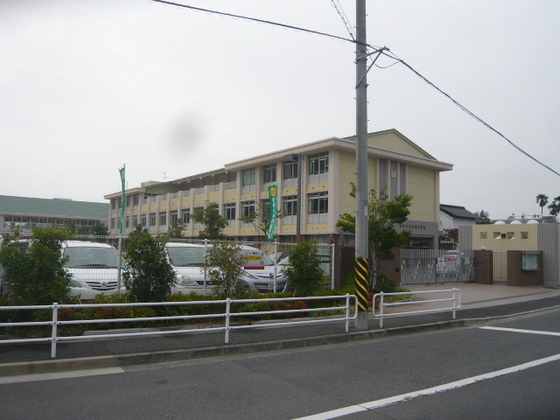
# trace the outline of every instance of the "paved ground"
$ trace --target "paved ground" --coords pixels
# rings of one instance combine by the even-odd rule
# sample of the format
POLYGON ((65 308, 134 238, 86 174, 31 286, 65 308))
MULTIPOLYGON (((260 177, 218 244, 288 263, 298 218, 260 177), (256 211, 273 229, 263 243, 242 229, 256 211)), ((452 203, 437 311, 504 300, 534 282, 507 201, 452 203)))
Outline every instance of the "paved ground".
MULTIPOLYGON (((408 286, 411 291, 424 291, 460 289, 461 305, 453 322, 451 311, 426 314, 401 316, 384 319, 384 328, 379 328, 379 319, 370 316, 367 331, 357 331, 352 324, 349 333, 345 332, 343 322, 271 328, 255 328, 230 331, 230 344, 224 344, 224 332, 209 332, 133 338, 99 339, 92 338, 87 341, 57 343, 57 359, 51 359, 51 346, 47 343, 23 344, 8 344, 0 342, 0 376, 40 373, 67 370, 96 368, 149 363, 283 349, 333 343, 338 343, 387 335, 466 325, 473 322, 481 322, 485 319, 515 315, 523 313, 560 307, 560 288, 532 287, 516 287, 498 284, 488 285, 469 283, 456 284, 408 286)), ((415 296, 415 303, 405 307, 407 311, 432 307, 451 306, 451 302, 417 304, 421 302, 451 296, 451 291, 435 294, 422 294, 415 296)))

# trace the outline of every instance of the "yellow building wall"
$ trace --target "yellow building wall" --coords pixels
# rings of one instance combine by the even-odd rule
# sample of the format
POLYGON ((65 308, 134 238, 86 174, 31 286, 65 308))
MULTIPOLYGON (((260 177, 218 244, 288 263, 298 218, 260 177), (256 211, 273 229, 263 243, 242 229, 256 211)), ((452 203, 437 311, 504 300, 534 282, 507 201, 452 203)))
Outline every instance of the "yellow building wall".
POLYGON ((389 150, 413 156, 422 157, 427 157, 427 154, 410 142, 402 137, 393 132, 390 132, 368 137, 368 144, 387 150, 389 150))
MULTIPOLYGON (((354 153, 340 153, 339 160, 340 170, 338 179, 336 180, 339 184, 339 214, 334 214, 334 217, 337 221, 341 214, 347 213, 354 214, 356 210, 356 200, 350 196, 351 188, 351 183, 356 184, 356 158, 354 153)), ((371 169, 368 173, 372 173, 371 169)))
POLYGON ((208 194, 208 199, 209 203, 220 203, 221 195, 221 193, 219 192, 213 191, 208 194))
POLYGON ((224 191, 224 202, 230 203, 231 202, 235 202, 239 193, 237 189, 228 189, 224 191))
POLYGON ((413 197, 411 202, 409 220, 413 220, 431 222, 438 222, 438 215, 436 209, 439 202, 437 195, 437 172, 429 169, 408 165, 407 180, 407 193, 413 197))
POLYGON ((497 252, 505 252, 509 250, 526 251, 538 251, 538 224, 489 224, 487 225, 476 225, 472 227, 472 237, 473 249, 485 249, 497 252))

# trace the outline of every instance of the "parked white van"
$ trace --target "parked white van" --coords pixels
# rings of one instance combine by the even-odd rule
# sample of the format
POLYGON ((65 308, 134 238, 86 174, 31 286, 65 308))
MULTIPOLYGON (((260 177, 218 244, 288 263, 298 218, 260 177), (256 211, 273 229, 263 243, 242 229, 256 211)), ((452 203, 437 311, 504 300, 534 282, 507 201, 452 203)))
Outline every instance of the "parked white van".
MULTIPOLYGON (((119 255, 117 249, 108 244, 85 241, 68 241, 62 244, 62 252, 65 259, 65 268, 71 275, 70 288, 72 296, 78 296, 82 300, 90 300, 99 294, 110 295, 119 292, 118 287, 118 280, 119 255)), ((126 291, 122 283, 120 291, 122 294, 126 291)), ((120 263, 123 270, 124 270, 124 263, 120 263)))
MULTIPOLYGON (((169 259, 176 271, 181 276, 182 280, 180 283, 185 284, 185 286, 174 288, 174 291, 180 291, 184 293, 194 292, 203 295, 207 295, 212 293, 213 285, 205 272, 204 266, 206 249, 211 247, 211 244, 206 245, 175 242, 168 242, 166 247, 169 259), (190 281, 196 282, 197 286, 186 285, 190 281)), ((252 274, 253 269, 249 271, 247 265, 244 272, 239 278, 246 290, 254 291, 258 291, 263 293, 272 292, 274 287, 274 279, 268 275, 262 277, 252 274)), ((247 256, 246 252, 260 251, 255 248, 247 247, 242 247, 242 252, 247 256)), ((280 286, 277 285, 277 290, 282 291, 285 287, 285 282, 280 286)))

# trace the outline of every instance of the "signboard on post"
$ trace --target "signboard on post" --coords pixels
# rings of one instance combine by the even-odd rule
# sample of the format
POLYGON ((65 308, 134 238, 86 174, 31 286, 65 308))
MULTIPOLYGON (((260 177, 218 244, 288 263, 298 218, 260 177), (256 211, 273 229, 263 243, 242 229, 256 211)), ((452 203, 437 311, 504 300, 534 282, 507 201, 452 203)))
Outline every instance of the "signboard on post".
POLYGON ((121 178, 122 191, 121 204, 120 215, 119 230, 119 234, 122 235, 124 234, 125 221, 124 220, 125 216, 126 202, 126 193, 125 170, 125 165, 123 165, 123 167, 119 169, 120 178, 121 178))
POLYGON ((276 236, 278 213, 278 193, 276 185, 272 185, 268 187, 269 200, 270 214, 270 222, 268 232, 268 240, 273 242, 276 238, 276 236))

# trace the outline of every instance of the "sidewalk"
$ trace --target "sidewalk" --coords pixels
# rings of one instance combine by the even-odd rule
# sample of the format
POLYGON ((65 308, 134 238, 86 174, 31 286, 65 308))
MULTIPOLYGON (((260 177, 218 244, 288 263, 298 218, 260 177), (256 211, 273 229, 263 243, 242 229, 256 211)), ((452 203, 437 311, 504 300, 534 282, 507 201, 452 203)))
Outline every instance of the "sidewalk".
MULTIPOLYGON (((230 331, 230 344, 224 344, 224 331, 131 338, 95 339, 84 341, 57 343, 57 359, 50 359, 50 343, 24 344, 0 344, 0 377, 13 375, 83 369, 101 368, 219 356, 278 350, 344 342, 402 333, 463 326, 472 321, 514 315, 534 311, 560 307, 560 288, 556 289, 539 286, 525 287, 516 287, 499 284, 490 285, 470 283, 451 283, 451 284, 408 286, 408 290, 415 291, 460 289, 462 304, 453 322, 451 311, 389 318, 384 319, 384 329, 379 329, 379 319, 370 316, 367 331, 356 331, 351 323, 349 334, 344 331, 344 322, 283 327, 266 327, 230 331)), ((432 299, 429 295, 420 295, 417 301, 432 299)))

